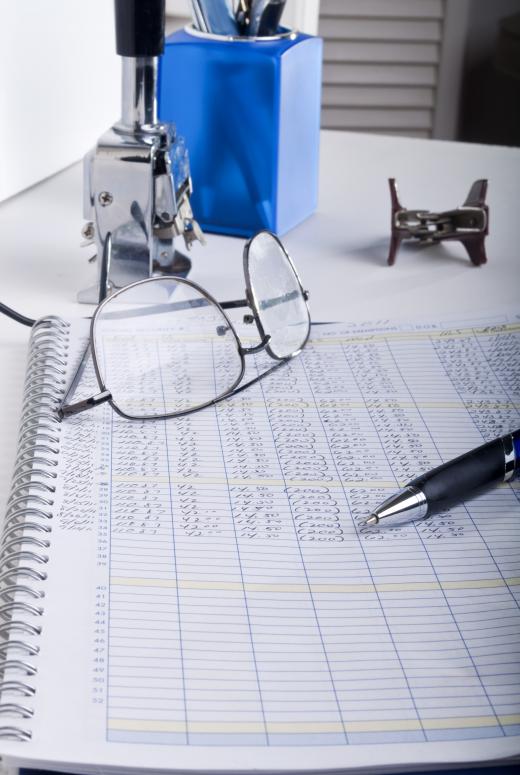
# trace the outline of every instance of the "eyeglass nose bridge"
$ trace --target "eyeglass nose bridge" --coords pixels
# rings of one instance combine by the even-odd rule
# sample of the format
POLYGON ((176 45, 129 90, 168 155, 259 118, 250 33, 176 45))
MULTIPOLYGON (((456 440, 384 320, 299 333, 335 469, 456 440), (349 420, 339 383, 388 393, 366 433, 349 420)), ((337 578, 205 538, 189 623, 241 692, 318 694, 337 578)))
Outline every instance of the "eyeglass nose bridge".
POLYGON ((260 352, 266 348, 269 343, 271 339, 271 334, 265 334, 259 344, 249 348, 239 347, 239 351, 242 356, 253 354, 260 352))

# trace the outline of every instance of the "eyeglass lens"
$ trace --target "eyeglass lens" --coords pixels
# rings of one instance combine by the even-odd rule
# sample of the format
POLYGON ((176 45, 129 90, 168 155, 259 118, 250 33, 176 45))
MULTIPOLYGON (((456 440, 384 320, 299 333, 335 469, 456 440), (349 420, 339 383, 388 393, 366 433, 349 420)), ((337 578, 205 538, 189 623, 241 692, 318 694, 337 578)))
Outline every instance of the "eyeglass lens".
POLYGON ((242 361, 236 336, 217 305, 191 285, 174 278, 156 278, 125 289, 112 296, 99 310, 94 325, 94 349, 101 379, 110 391, 115 405, 129 417, 152 417, 190 410, 204 405, 235 387, 242 375, 242 361))
POLYGON ((284 358, 293 355, 304 346, 309 333, 310 321, 307 305, 297 276, 290 260, 278 240, 267 232, 259 232, 250 243, 248 253, 248 270, 251 289, 256 302, 257 312, 265 334, 270 334, 269 349, 276 358, 284 358))

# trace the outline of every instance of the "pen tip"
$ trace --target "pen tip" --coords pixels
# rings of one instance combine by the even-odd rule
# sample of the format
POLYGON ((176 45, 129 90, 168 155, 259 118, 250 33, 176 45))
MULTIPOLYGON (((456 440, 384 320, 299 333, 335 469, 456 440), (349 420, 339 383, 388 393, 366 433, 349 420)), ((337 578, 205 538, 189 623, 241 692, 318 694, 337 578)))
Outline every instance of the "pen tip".
POLYGON ((373 514, 372 514, 366 519, 365 524, 370 526, 375 525, 379 522, 379 519, 377 515, 373 514))

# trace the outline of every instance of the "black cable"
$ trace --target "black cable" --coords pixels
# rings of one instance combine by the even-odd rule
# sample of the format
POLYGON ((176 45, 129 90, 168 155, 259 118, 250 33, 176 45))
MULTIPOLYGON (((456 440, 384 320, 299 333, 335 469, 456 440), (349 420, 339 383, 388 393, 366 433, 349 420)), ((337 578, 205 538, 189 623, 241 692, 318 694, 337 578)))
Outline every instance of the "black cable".
POLYGON ((32 327, 36 321, 20 314, 15 311, 6 305, 0 302, 0 312, 4 314, 17 322, 18 322, 29 327, 32 327))

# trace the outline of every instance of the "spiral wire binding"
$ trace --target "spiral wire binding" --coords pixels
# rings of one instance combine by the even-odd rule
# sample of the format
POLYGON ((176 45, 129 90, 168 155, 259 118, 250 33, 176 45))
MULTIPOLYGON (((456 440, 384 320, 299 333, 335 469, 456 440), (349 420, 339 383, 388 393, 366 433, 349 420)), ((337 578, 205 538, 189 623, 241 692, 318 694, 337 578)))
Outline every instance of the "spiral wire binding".
POLYGON ((31 731, 22 727, 19 720, 32 718, 33 709, 26 701, 36 693, 30 679, 38 672, 37 658, 39 651, 37 640, 41 632, 40 620, 43 614, 45 571, 51 539, 56 472, 52 470, 58 465, 61 427, 56 411, 64 395, 70 324, 54 316, 37 321, 32 329, 21 413, 17 454, 0 546, 0 739, 26 741, 31 739, 31 731), (12 724, 3 726, 4 717, 12 724))

